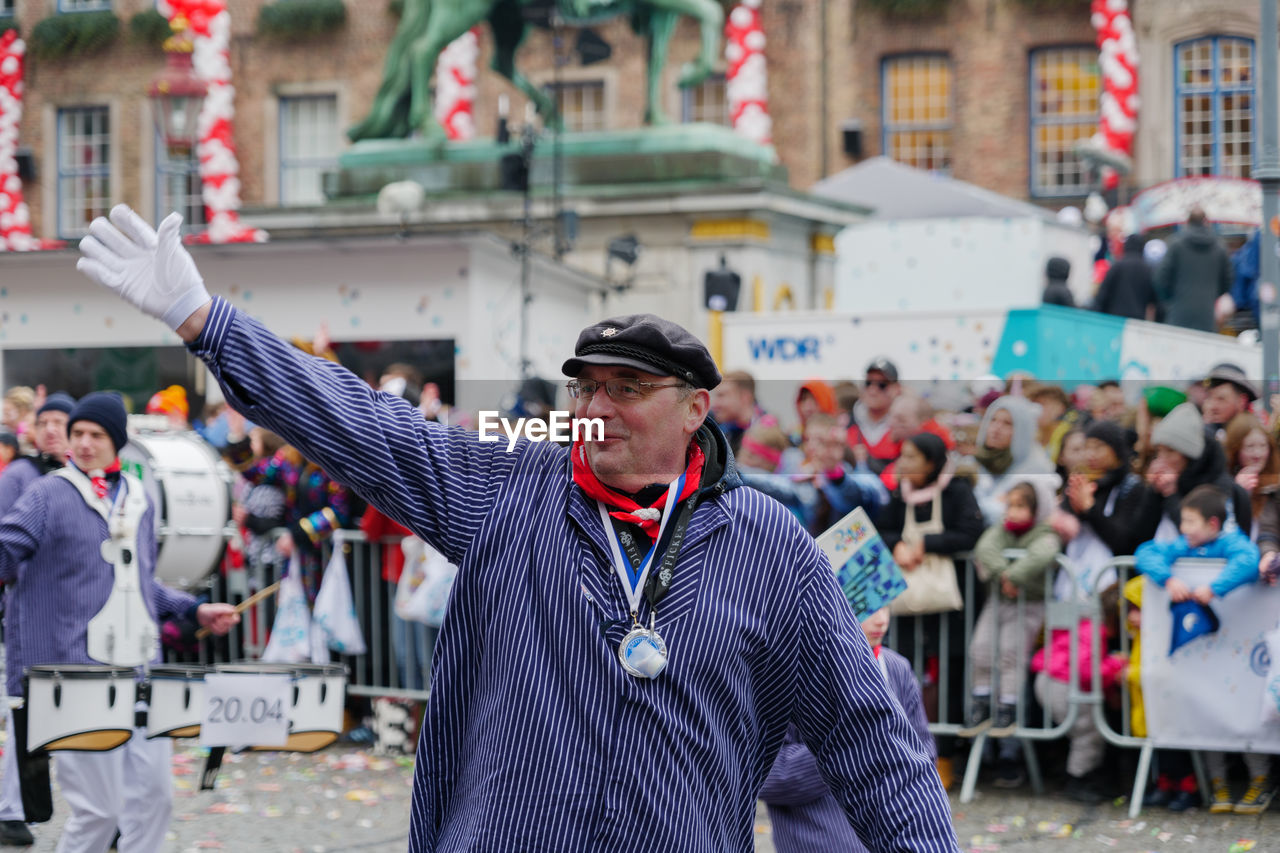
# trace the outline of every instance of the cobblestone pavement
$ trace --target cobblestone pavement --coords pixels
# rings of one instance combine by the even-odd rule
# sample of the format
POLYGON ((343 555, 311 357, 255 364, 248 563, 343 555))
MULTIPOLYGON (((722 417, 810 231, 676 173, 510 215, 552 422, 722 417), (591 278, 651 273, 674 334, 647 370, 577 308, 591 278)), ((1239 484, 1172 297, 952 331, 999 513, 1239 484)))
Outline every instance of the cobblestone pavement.
MULTIPOLYGON (((337 746, 312 755, 281 753, 247 753, 226 756, 216 791, 197 791, 204 752, 180 740, 174 756, 175 798, 169 849, 173 851, 231 850, 243 851, 400 853, 406 849, 412 774, 411 759, 374 756, 363 747, 337 746)), ((1210 815, 1202 810, 1175 816, 1163 810, 1145 812, 1132 822, 1121 802, 1086 808, 1059 796, 981 789, 973 802, 964 806, 952 799, 957 835, 965 853, 1112 851, 1123 853, 1170 850, 1174 853, 1280 853, 1280 809, 1255 817, 1210 815)), ((33 827, 38 841, 32 850, 53 851, 67 809, 59 798, 52 822, 33 827)), ((766 811, 761 806, 756 824, 756 853, 774 853, 766 811)))

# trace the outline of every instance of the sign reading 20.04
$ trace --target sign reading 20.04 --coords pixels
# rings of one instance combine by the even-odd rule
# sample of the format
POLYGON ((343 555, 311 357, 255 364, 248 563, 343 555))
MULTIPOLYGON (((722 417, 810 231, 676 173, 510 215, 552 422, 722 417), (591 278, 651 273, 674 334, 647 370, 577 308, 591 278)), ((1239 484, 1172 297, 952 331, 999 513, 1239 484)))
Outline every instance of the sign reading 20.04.
POLYGON ((288 674, 212 673, 205 676, 205 707, 201 724, 200 741, 202 746, 283 746, 288 739, 292 693, 292 679, 288 674))

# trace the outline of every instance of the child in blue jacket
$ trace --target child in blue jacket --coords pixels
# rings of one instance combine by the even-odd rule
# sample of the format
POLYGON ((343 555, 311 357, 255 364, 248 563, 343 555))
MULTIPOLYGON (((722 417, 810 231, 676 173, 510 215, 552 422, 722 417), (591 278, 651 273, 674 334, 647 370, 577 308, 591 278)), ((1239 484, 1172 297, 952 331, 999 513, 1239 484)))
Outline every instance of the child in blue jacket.
MULTIPOLYGON (((1165 543, 1148 542, 1138 548, 1135 556, 1137 570, 1165 588, 1174 603, 1193 599, 1206 606, 1215 597, 1222 598, 1232 590, 1259 580, 1260 551, 1240 530, 1222 531, 1227 512, 1225 495, 1212 485, 1201 485, 1192 490, 1181 502, 1181 537, 1165 543), (1225 559, 1227 564, 1212 582, 1192 589, 1186 583, 1171 575, 1172 564, 1182 558, 1225 559)), ((1250 775, 1250 785, 1239 801, 1233 802, 1226 774, 1226 753, 1209 751, 1206 755, 1213 795, 1209 811, 1216 813, 1259 814, 1266 808, 1271 794, 1269 771, 1270 757, 1264 754, 1247 753, 1243 756, 1250 775)))
POLYGON ((1227 514, 1225 495, 1216 487, 1206 484, 1194 488, 1181 502, 1181 536, 1164 543, 1146 542, 1136 550, 1135 559, 1137 570, 1165 588, 1172 602, 1177 603, 1193 599, 1206 605, 1215 597, 1221 598, 1234 589, 1258 580, 1260 553, 1248 537, 1237 529, 1225 532, 1222 528, 1227 514), (1183 558, 1226 560, 1226 565, 1211 583, 1192 589, 1184 582, 1172 576, 1172 565, 1183 558))

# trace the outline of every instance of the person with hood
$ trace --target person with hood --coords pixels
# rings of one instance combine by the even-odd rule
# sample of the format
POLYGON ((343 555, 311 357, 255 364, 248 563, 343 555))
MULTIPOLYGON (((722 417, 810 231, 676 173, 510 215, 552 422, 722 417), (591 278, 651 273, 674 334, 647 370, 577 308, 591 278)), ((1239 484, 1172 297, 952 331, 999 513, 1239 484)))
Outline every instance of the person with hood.
POLYGON ((1197 207, 1189 211, 1186 227, 1170 244, 1155 274, 1155 290, 1165 309, 1165 323, 1213 333, 1219 314, 1231 314, 1220 301, 1223 296, 1229 296, 1232 285, 1232 270, 1229 256, 1215 232, 1208 226, 1205 212, 1197 207))
MULTIPOLYGON (((898 461, 899 486, 894 491, 878 528, 885 546, 891 550, 898 565, 908 573, 919 566, 927 553, 951 557, 973 549, 984 529, 983 518, 968 481, 954 476, 944 441, 933 433, 921 432, 904 442, 898 461)), ((915 616, 899 616, 897 620, 897 651, 927 672, 937 672, 943 626, 938 614, 915 616), (922 646, 916 647, 917 624, 922 635, 922 646)), ((953 612, 946 622, 949 655, 948 708, 938 710, 946 721, 962 722, 965 689, 965 657, 964 618, 953 612)), ((952 777, 952 759, 957 746, 954 737, 938 737, 938 770, 944 784, 949 787, 952 777)), ((964 589, 963 569, 956 565, 957 583, 964 589)))
POLYGON ((1042 303, 1069 307, 1075 307, 1074 297, 1068 284, 1071 268, 1070 261, 1061 257, 1052 257, 1047 260, 1045 271, 1046 284, 1042 296, 1042 303))
POLYGON ((1000 523, 1004 510, 1003 496, 1012 485, 1028 475, 1053 474, 1054 466, 1036 440, 1038 429, 1038 407, 1021 397, 1006 395, 998 399, 987 408, 978 431, 974 459, 979 466, 977 483, 973 490, 988 526, 1000 523))
POLYGON ((1208 484, 1216 487, 1227 497, 1227 519, 1223 529, 1228 530, 1238 527, 1247 537, 1251 533, 1253 521, 1251 496, 1231 476, 1222 447, 1207 433, 1200 411, 1189 401, 1177 406, 1151 430, 1151 442, 1157 452, 1146 472, 1147 482, 1155 492, 1162 511, 1153 539, 1159 543, 1177 539, 1182 516, 1181 502, 1196 486, 1208 484))
POLYGON ((988 599, 977 618, 969 648, 972 669, 973 695, 967 727, 974 728, 992 720, 993 663, 999 670, 999 692, 991 734, 1010 735, 1015 725, 1016 702, 1022 690, 1028 655, 1043 624, 1046 573, 1056 565, 1062 542, 1047 521, 1056 503, 1057 476, 1049 473, 1018 480, 1006 494, 1004 520, 987 528, 979 539, 974 552, 980 580, 998 585, 998 597, 988 599), (1025 553, 1013 560, 1003 554, 1013 548, 1025 553), (1020 616, 1018 601, 1020 594, 1024 599, 1020 616), (995 648, 999 648, 999 661, 993 660, 995 648))
POLYGON ((1122 257, 1111 266, 1099 287, 1092 304, 1093 309, 1099 312, 1127 318, 1150 321, 1155 319, 1158 304, 1151 267, 1144 258, 1145 238, 1140 234, 1132 234, 1125 239, 1122 257))
POLYGON ((180 237, 181 216, 171 214, 157 231, 127 206, 91 223, 78 266, 86 275, 174 331, 210 367, 231 407, 274 432, 459 566, 432 669, 432 694, 419 735, 407 850, 620 850, 641 841, 647 849, 751 852, 757 793, 794 723, 858 836, 873 850, 958 851, 948 803, 926 749, 894 700, 826 556, 790 513, 755 490, 742 488, 727 441, 708 411, 720 374, 706 346, 684 328, 649 313, 614 317, 586 325, 562 368, 576 417, 600 424, 604 438, 568 446, 522 438, 512 446, 426 420, 408 401, 370 387, 342 366, 299 352, 222 298, 212 298, 180 237))
POLYGON ((1067 522, 1054 525, 1065 541, 1065 555, 1080 574, 1073 579, 1061 575, 1055 594, 1061 600, 1079 600, 1115 582, 1114 570, 1101 577, 1102 567, 1115 556, 1132 554, 1140 544, 1153 538, 1160 519, 1161 502, 1139 475, 1131 470, 1133 447, 1127 430, 1112 421, 1097 421, 1090 425, 1085 434, 1085 470, 1069 473, 1061 507, 1067 522))
POLYGON ((1256 328, 1260 323, 1258 287, 1258 281, 1260 274, 1260 229, 1255 229, 1251 236, 1232 256, 1234 279, 1231 291, 1232 299, 1238 310, 1248 310, 1256 328))

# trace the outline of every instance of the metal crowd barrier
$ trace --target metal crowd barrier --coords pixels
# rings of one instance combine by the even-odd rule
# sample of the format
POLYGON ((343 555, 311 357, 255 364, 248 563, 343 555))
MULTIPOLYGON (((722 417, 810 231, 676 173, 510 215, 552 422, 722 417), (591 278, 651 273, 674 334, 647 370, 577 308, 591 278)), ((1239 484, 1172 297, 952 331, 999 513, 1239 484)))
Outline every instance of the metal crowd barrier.
MULTIPOLYGON (((974 679, 973 661, 968 653, 979 613, 977 594, 980 585, 971 553, 955 555, 957 564, 963 564, 963 610, 914 618, 912 666, 920 683, 926 682, 925 618, 938 620, 938 719, 927 726, 933 735, 972 738, 959 800, 966 805, 973 799, 984 749, 989 740, 1011 738, 1021 741, 1030 784, 1036 793, 1043 793, 1043 778, 1032 742, 1053 740, 1067 736, 1081 714, 1091 714, 1102 739, 1115 746, 1140 750, 1129 809, 1131 819, 1140 813, 1154 748, 1147 738, 1134 736, 1131 729, 1131 700, 1126 685, 1121 685, 1121 731, 1115 731, 1107 717, 1101 681, 1101 663, 1105 652, 1099 627, 1102 617, 1099 594, 1114 581, 1122 589, 1135 563, 1132 556, 1115 557, 1096 569, 1094 589, 1083 587, 1079 568, 1063 554, 1057 555, 1057 564, 1046 570, 1043 631, 1046 671, 1053 661, 1052 632, 1065 629, 1069 635, 1067 712, 1061 723, 1054 725, 1049 707, 1042 707, 1037 720, 1027 706, 1035 676, 1029 668, 1035 649, 1027 646, 1025 632, 1019 632, 1017 656, 1024 676, 1022 688, 1016 693, 1015 726, 1008 734, 993 734, 986 727, 972 732, 960 721, 949 719, 951 619, 964 619, 964 698, 962 716, 967 717, 971 709, 974 679), (1079 628, 1084 617, 1091 623, 1091 675, 1087 691, 1080 686, 1079 628), (1066 600, 1057 600, 1054 585, 1061 571, 1069 582, 1066 600)), ((991 709, 993 717, 1000 694, 1000 633, 995 631, 991 644, 991 709)), ((1128 658, 1131 652, 1126 623, 1128 605, 1121 594, 1119 636, 1121 654, 1128 658)), ((1208 791, 1207 780, 1199 753, 1192 752, 1193 764, 1203 794, 1208 791)), ((900 648, 899 618, 892 619, 887 643, 893 648, 900 648)), ((1021 590, 1016 600, 1018 621, 1024 622, 1028 598, 1021 590)), ((986 601, 1000 600, 999 581, 991 580, 986 601)), ((1024 552, 1011 549, 1004 554, 1014 560, 1024 552)))
MULTIPOLYGON (((326 567, 335 547, 344 547, 354 604, 364 635, 368 652, 357 656, 331 654, 331 659, 346 665, 348 672, 348 692, 355 695, 402 698, 424 702, 429 696, 429 688, 413 689, 403 685, 392 638, 395 584, 383 579, 382 547, 399 545, 400 537, 383 538, 371 544, 360 530, 339 529, 321 547, 321 571, 326 567)), ((200 642, 196 652, 186 654, 165 649, 166 662, 195 662, 210 664, 259 659, 264 650, 275 614, 275 598, 273 594, 246 609, 239 624, 224 637, 209 637, 200 642)), ((242 569, 233 569, 225 556, 222 565, 199 587, 190 591, 194 594, 208 593, 211 600, 239 604, 282 578, 288 561, 247 564, 242 569)), ((274 531, 267 537, 275 539, 274 531)))

